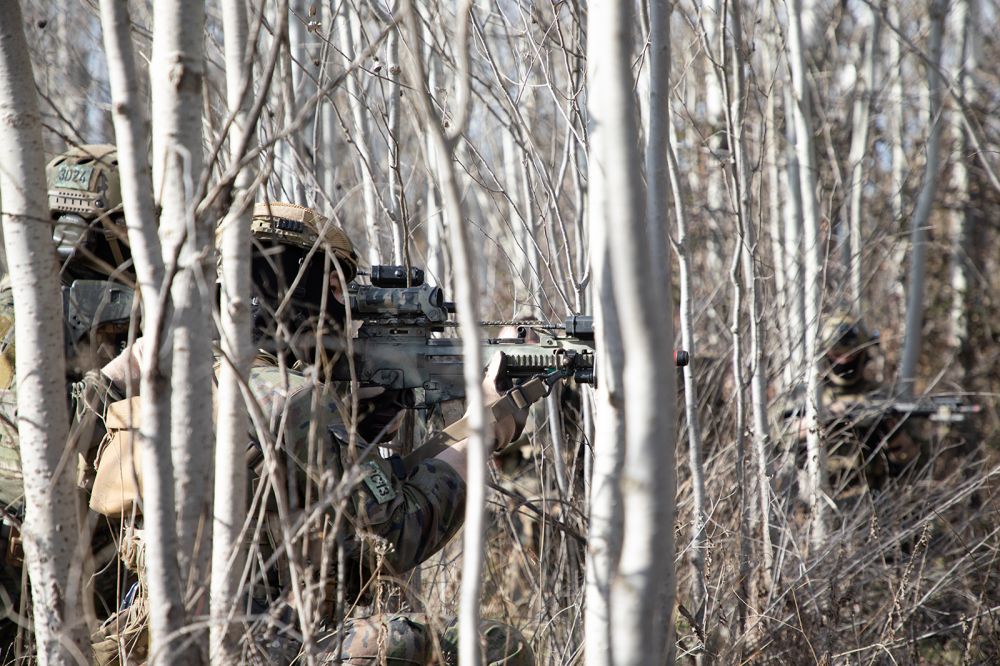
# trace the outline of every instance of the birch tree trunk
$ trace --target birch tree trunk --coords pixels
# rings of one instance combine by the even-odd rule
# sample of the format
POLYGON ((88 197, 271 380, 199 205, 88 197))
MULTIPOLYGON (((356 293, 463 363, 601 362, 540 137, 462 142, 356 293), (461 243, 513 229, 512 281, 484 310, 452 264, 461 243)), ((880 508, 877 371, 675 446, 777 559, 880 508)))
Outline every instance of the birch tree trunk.
POLYGON ((592 128, 591 182, 604 178, 603 207, 590 210, 594 223, 606 225, 614 294, 618 309, 622 343, 626 350, 624 372, 630 383, 625 389, 624 421, 626 441, 622 483, 625 522, 621 553, 612 583, 611 633, 615 638, 615 664, 663 664, 673 643, 672 614, 674 595, 673 544, 673 516, 675 481, 673 441, 675 388, 673 364, 661 341, 673 339, 668 266, 654 267, 653 261, 667 256, 662 230, 649 230, 638 151, 639 134, 634 82, 630 69, 633 8, 629 3, 599 3, 588 8, 588 88, 601 93, 588 99, 592 128))
POLYGON ((756 464, 756 491, 752 494, 757 498, 761 533, 762 560, 764 588, 768 588, 773 566, 773 555, 771 543, 771 494, 769 461, 771 446, 771 435, 767 415, 767 366, 765 354, 765 330, 763 324, 763 296, 758 276, 759 248, 752 210, 751 169, 745 134, 747 130, 744 108, 746 91, 743 32, 739 1, 730 5, 732 27, 730 89, 728 96, 728 123, 730 127, 730 144, 735 156, 733 181, 738 225, 739 259, 748 301, 750 345, 749 352, 751 367, 751 410, 753 421, 754 460, 756 464))
MULTIPOLYGON (((704 637, 705 619, 708 613, 708 594, 705 573, 705 552, 707 548, 706 526, 708 517, 703 455, 701 422, 698 413, 698 391, 692 364, 683 367, 685 410, 688 430, 689 464, 692 484, 692 511, 694 518, 691 529, 692 594, 695 605, 694 615, 700 635, 704 637)), ((672 121, 669 126, 668 167, 677 227, 675 249, 678 260, 680 330, 682 347, 689 352, 691 358, 698 358, 697 344, 693 326, 694 320, 691 287, 692 276, 688 235, 688 218, 676 156, 677 139, 672 121)), ((673 108, 668 96, 668 117, 673 119, 673 108)), ((699 655, 698 662, 704 661, 699 655)))
MULTIPOLYGON (((953 293, 950 317, 950 345, 961 361, 964 375, 969 373, 971 357, 967 349, 969 341, 970 285, 974 268, 972 260, 972 245, 973 229, 976 221, 969 211, 972 205, 970 175, 966 156, 971 154, 973 150, 968 132, 960 118, 955 118, 953 124, 957 128, 952 153, 952 187, 955 194, 955 204, 951 212, 951 240, 953 249, 950 280, 953 293)), ((955 23, 960 35, 959 63, 955 77, 955 89, 960 101, 968 108, 974 107, 978 97, 974 77, 979 67, 979 10, 977 0, 959 0, 956 8, 955 23)))
MULTIPOLYGON (((778 129, 778 84, 771 40, 765 37, 760 45, 764 71, 763 75, 772 83, 771 93, 767 97, 764 115, 764 157, 766 172, 768 233, 770 237, 771 257, 774 278, 775 308, 777 319, 771 329, 776 335, 781 351, 781 377, 777 378, 779 391, 787 390, 792 386, 791 341, 789 334, 789 291, 790 277, 785 271, 787 260, 785 253, 782 209, 781 168, 778 129)), ((785 189, 785 197, 789 194, 785 189)))
MULTIPOLYGON (((247 434, 250 423, 241 388, 246 381, 253 354, 249 301, 251 289, 250 265, 251 261, 250 214, 253 203, 253 173, 248 167, 239 171, 234 183, 232 207, 222 223, 221 253, 220 344, 223 357, 219 375, 214 507, 212 537, 212 569, 210 607, 212 622, 210 636, 211 660, 234 665, 240 661, 238 635, 231 627, 233 609, 242 599, 240 582, 245 554, 240 532, 247 515, 246 496, 247 472, 245 460, 247 434)), ((252 88, 252 59, 248 59, 249 32, 246 0, 227 0, 222 4, 226 70, 227 104, 234 117, 229 139, 231 163, 242 160, 240 149, 244 137, 255 132, 248 119, 252 88)))
POLYGON ((143 305, 146 337, 140 388, 140 426, 137 439, 144 479, 143 513, 145 529, 152 545, 147 551, 147 577, 150 593, 150 631, 157 641, 163 641, 165 636, 180 627, 183 618, 181 592, 177 576, 173 467, 170 450, 170 410, 169 353, 161 352, 165 297, 163 293, 164 268, 154 206, 152 177, 147 151, 149 124, 145 104, 134 95, 139 76, 131 40, 131 23, 127 0, 101 0, 101 15, 111 88, 124 212, 143 305))
POLYGON ((63 328, 52 323, 63 321, 57 262, 52 247, 52 226, 46 222, 49 216, 40 119, 32 69, 18 1, 0 0, 0 106, 0 195, 2 199, 2 224, 15 308, 16 367, 18 400, 17 420, 25 499, 25 518, 22 525, 22 539, 31 586, 34 626, 39 664, 74 664, 89 661, 88 629, 83 615, 81 568, 73 564, 81 558, 81 498, 75 482, 74 452, 66 449, 68 426, 63 328))
POLYGON ((927 67, 929 110, 929 131, 927 141, 927 155, 922 184, 915 211, 911 223, 911 251, 907 300, 905 336, 900 369, 900 392, 904 399, 913 395, 922 338, 926 240, 926 231, 936 194, 940 164, 940 140, 943 112, 939 69, 941 58, 944 23, 948 5, 947 0, 929 0, 929 14, 931 21, 928 48, 929 63, 927 67))
MULTIPOLYGON (((430 174, 427 180, 426 191, 427 257, 428 273, 439 287, 451 284, 449 256, 446 245, 447 239, 444 224, 441 200, 437 184, 439 178, 440 160, 432 139, 428 134, 425 138, 425 148, 430 174)), ((436 90, 438 78, 438 64, 432 49, 428 45, 426 49, 428 89, 432 91, 436 90)))
POLYGON ((849 212, 850 228, 848 269, 851 305, 856 314, 861 315, 863 300, 863 272, 862 199, 864 188, 864 164, 867 151, 872 100, 874 93, 881 20, 877 13, 869 10, 861 10, 868 13, 872 22, 871 31, 867 40, 864 66, 856 88, 853 109, 853 126, 848 160, 851 170, 849 189, 850 193, 849 212))
POLYGON ((816 191, 816 165, 814 157, 810 97, 807 79, 806 59, 802 47, 801 0, 791 0, 789 8, 788 60, 791 68, 794 103, 795 145, 799 169, 799 187, 801 194, 803 220, 804 310, 806 377, 805 411, 808 487, 806 491, 806 500, 810 510, 812 544, 818 548, 825 542, 827 529, 826 456, 819 434, 817 412, 819 400, 818 342, 820 323, 820 214, 816 191))
MULTIPOLYGON (((787 306, 788 328, 787 336, 790 342, 790 352, 791 378, 794 384, 804 382, 806 370, 806 357, 805 334, 806 328, 804 275, 802 238, 803 234, 803 199, 800 181, 800 170, 796 147, 796 132, 794 119, 785 118, 785 167, 780 173, 782 188, 787 194, 783 207, 784 249, 786 282, 789 286, 787 306)), ((785 86, 785 115, 795 106, 790 88, 785 86)))
MULTIPOLYGON (((367 235, 369 263, 373 265, 382 263, 377 221, 377 194, 372 172, 373 166, 373 157, 371 151, 371 132, 369 114, 363 100, 364 90, 359 80, 360 74, 353 71, 346 79, 346 86, 350 111, 353 120, 354 132, 350 138, 357 152, 357 157, 360 161, 358 172, 362 185, 364 213, 364 226, 367 235)), ((339 20, 341 46, 349 63, 356 57, 356 43, 354 35, 354 25, 358 20, 348 5, 342 5, 339 20)))
MULTIPOLYGON (((612 285, 610 264, 604 220, 599 214, 591 214, 591 268, 595 294, 594 301, 598 387, 594 392, 595 412, 592 468, 590 474, 589 521, 586 583, 585 624, 585 653, 587 666, 610 666, 615 665, 612 616, 612 582, 621 553, 623 533, 624 509, 622 505, 621 478, 625 452, 624 425, 622 417, 624 352, 612 285)), ((589 188, 590 211, 605 211, 606 185, 603 179, 592 179, 589 188)), ((595 151, 603 138, 599 133, 591 136, 591 151, 595 151)))
MULTIPOLYGON (((890 34, 889 46, 890 79, 889 130, 892 160, 891 169, 891 203, 894 220, 894 232, 902 225, 904 214, 904 200, 908 170, 905 139, 906 123, 906 94, 904 90, 904 59, 900 35, 890 34)), ((894 244, 890 265, 896 267, 897 272, 892 283, 894 296, 901 300, 903 295, 903 287, 906 244, 900 241, 894 244)), ((888 2, 887 14, 889 25, 900 26, 899 0, 888 2)))
MULTIPOLYGON (((317 166, 320 172, 319 181, 321 189, 320 198, 324 203, 322 210, 325 216, 332 217, 337 198, 336 178, 338 162, 337 141, 339 126, 336 109, 331 94, 330 98, 319 99, 319 125, 318 140, 314 148, 317 166)), ((325 41, 322 51, 322 66, 320 72, 320 87, 329 86, 333 77, 331 64, 335 61, 334 49, 336 8, 331 7, 329 3, 322 3, 321 12, 321 21, 326 30, 324 37, 325 41)))
POLYGON ((412 45, 408 61, 411 84, 438 163, 438 176, 455 269, 453 273, 458 319, 462 332, 463 365, 470 432, 468 447, 468 471, 459 616, 459 662, 478 665, 481 661, 479 624, 484 554, 484 529, 488 443, 485 438, 482 381, 483 360, 479 339, 479 290, 474 277, 473 251, 470 247, 454 163, 456 147, 465 129, 469 96, 468 29, 472 0, 462 0, 456 7, 457 60, 456 83, 458 89, 452 125, 447 132, 433 104, 432 91, 428 90, 421 54, 422 34, 416 9, 410 0, 404 0, 402 10, 412 45))
POLYGON ((161 211, 160 227, 164 248, 178 269, 170 288, 174 308, 171 375, 171 447, 175 482, 177 551, 169 551, 175 539, 167 535, 164 541, 149 540, 150 572, 151 653, 155 661, 201 660, 202 630, 167 644, 167 633, 180 627, 166 619, 171 607, 157 608, 176 601, 169 589, 177 582, 161 580, 179 571, 179 582, 189 593, 204 581, 208 572, 209 538, 208 490, 211 479, 214 433, 211 402, 204 399, 213 390, 212 331, 210 286, 215 284, 213 255, 203 251, 214 244, 211 226, 195 218, 193 192, 202 172, 202 95, 205 6, 200 0, 163 0, 155 4, 151 66, 152 88, 153 181, 161 211))
POLYGON ((401 90, 399 79, 399 28, 392 30, 387 37, 388 73, 389 82, 385 101, 388 130, 389 180, 388 195, 391 215, 393 239, 393 262, 399 265, 408 264, 407 231, 407 222, 404 218, 405 204, 405 195, 400 160, 401 125, 400 118, 401 90))

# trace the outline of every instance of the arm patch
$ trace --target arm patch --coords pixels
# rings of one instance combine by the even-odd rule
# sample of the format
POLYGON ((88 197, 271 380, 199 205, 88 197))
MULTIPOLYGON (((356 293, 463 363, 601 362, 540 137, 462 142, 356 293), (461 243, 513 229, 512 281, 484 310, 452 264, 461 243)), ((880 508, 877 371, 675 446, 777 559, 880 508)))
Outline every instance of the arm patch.
POLYGON ((374 460, 370 460, 363 464, 369 469, 364 473, 363 480, 365 484, 372 493, 377 503, 382 504, 395 499, 396 493, 390 481, 379 465, 374 460))

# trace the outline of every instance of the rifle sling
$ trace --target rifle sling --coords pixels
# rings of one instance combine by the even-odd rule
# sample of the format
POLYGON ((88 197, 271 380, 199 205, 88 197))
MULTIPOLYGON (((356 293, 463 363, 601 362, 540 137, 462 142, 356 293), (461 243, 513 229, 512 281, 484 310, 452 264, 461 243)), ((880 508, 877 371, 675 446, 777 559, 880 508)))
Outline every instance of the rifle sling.
MULTIPOLYGON (((513 414, 529 406, 549 393, 551 385, 546 381, 547 377, 535 377, 512 389, 490 405, 485 411, 485 420, 484 427, 489 431, 490 426, 513 414)), ((467 417, 463 417, 446 428, 428 437, 422 445, 402 459, 404 473, 407 477, 422 461, 436 456, 451 446, 467 438, 471 432, 467 417)))

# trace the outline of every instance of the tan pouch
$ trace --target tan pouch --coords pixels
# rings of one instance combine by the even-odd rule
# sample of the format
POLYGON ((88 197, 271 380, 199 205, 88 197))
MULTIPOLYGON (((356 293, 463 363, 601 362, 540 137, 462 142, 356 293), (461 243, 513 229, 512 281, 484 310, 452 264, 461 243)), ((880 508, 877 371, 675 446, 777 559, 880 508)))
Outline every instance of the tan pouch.
POLYGON ((114 517, 131 512, 137 500, 141 497, 143 484, 140 460, 135 451, 135 444, 139 422, 139 397, 110 404, 106 418, 107 436, 98 455, 94 480, 90 500, 90 509, 105 516, 114 517))

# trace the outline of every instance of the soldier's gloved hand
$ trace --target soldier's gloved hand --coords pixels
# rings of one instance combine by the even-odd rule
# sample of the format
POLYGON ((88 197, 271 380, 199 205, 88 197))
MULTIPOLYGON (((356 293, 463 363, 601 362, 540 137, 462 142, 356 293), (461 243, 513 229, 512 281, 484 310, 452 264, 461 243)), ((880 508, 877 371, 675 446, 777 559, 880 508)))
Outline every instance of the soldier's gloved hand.
MULTIPOLYGON (((514 386, 506 372, 506 355, 500 351, 496 351, 487 367, 483 383, 484 403, 487 409, 509 391, 514 386)), ((501 418, 493 425, 494 445, 494 450, 503 448, 519 436, 527 420, 529 409, 525 407, 501 418)))
POLYGON ((380 387, 367 387, 359 389, 359 414, 358 433, 366 442, 371 443, 375 441, 384 442, 390 440, 399 427, 399 416, 403 408, 400 398, 401 392, 394 390, 386 390, 380 387))

